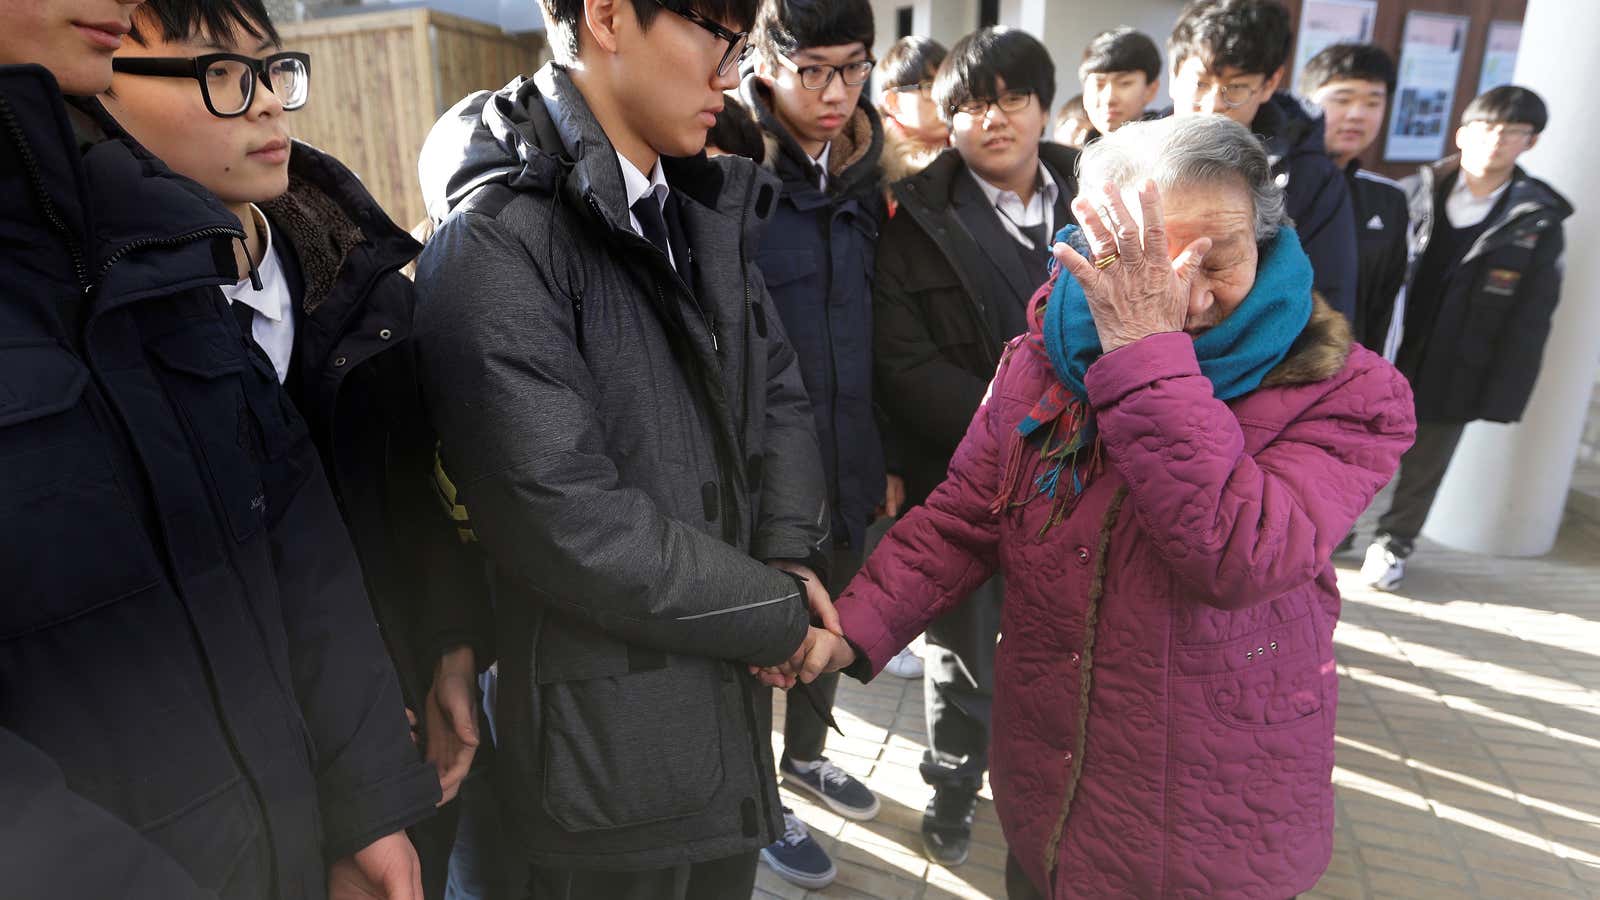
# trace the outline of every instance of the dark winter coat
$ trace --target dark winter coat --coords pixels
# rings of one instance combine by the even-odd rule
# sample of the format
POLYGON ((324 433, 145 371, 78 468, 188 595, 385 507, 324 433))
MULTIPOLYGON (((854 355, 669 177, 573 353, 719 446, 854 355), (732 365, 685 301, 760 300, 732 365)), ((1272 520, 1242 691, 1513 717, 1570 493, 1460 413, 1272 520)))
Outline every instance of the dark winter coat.
POLYGON ((1286 208, 1313 266, 1315 288, 1328 304, 1354 322, 1356 316, 1358 261, 1354 214, 1350 194, 1344 175, 1325 151, 1323 118, 1311 118, 1291 95, 1278 93, 1261 106, 1250 128, 1262 138, 1276 179, 1285 192, 1286 208))
POLYGON ((295 343, 287 388, 305 418, 356 547, 374 609, 412 708, 419 709, 441 651, 460 644, 472 645, 482 666, 491 661, 487 587, 478 558, 459 539, 434 493, 435 436, 425 413, 411 336, 415 291, 401 270, 422 247, 389 219, 354 174, 336 159, 297 141, 291 155, 289 192, 264 206, 295 297, 295 343))
POLYGON ((442 441, 443 459, 495 571, 498 652, 497 771, 517 852, 547 866, 650 868, 722 858, 769 844, 783 833, 770 742, 770 695, 745 668, 785 660, 800 644, 809 623, 798 583, 761 560, 800 559, 822 568, 830 537, 824 480, 799 365, 752 258, 759 230, 777 202, 776 180, 742 157, 663 161, 681 210, 693 285, 685 284, 661 251, 630 229, 626 190, 615 151, 565 70, 553 64, 496 92, 471 95, 445 114, 424 147, 421 168, 429 210, 448 214, 418 261, 417 343, 425 394, 442 441))
POLYGON ((827 189, 818 189, 814 164, 772 112, 770 91, 753 73, 742 83, 741 98, 762 131, 766 146, 764 165, 782 180, 778 201, 755 257, 797 357, 810 400, 829 489, 835 535, 858 551, 864 548, 866 527, 885 494, 884 459, 873 406, 872 373, 872 282, 876 245, 886 213, 881 181, 882 126, 866 97, 862 97, 850 122, 830 150, 827 189))
POLYGON ((199 186, 170 172, 89 101, 76 116, 97 138, 82 152, 54 78, 37 66, 0 67, 0 248, 0 585, 0 880, 8 895, 44 898, 323 898, 328 863, 429 814, 440 786, 410 742, 395 677, 374 624, 356 561, 307 431, 262 354, 252 352, 217 285, 231 281, 238 221, 199 186))
MULTIPOLYGON (((999 334, 990 322, 994 304, 1023 306, 1038 286, 1021 273, 1014 259, 1013 239, 1005 231, 956 150, 948 150, 920 173, 893 186, 900 209, 885 227, 879 243, 874 288, 874 344, 878 397, 906 484, 908 506, 919 502, 943 479, 948 463, 981 401, 1005 343, 1015 334, 999 334), (986 207, 993 227, 975 235, 966 227, 963 209, 986 207)), ((1066 205, 1077 192, 1076 171, 1078 150, 1047 142, 1040 144, 1040 157, 1060 186, 1056 228, 1066 223, 1066 205)))
POLYGON ((1353 327, 1356 340, 1375 352, 1384 353, 1398 294, 1404 285, 1407 271, 1409 220, 1408 203, 1405 192, 1399 183, 1361 168, 1359 162, 1353 161, 1346 167, 1345 178, 1352 200, 1359 260, 1356 303, 1353 327))
MULTIPOLYGON (((1573 213, 1572 205, 1549 185, 1517 168, 1483 232, 1447 275, 1431 324, 1403 339, 1402 362, 1414 356, 1418 362, 1401 366, 1415 390, 1419 422, 1515 421, 1520 420, 1537 379, 1554 309, 1559 298, 1564 237, 1562 221, 1573 213)), ((1413 277, 1459 170, 1459 156, 1422 167, 1404 181, 1410 204, 1413 277)))

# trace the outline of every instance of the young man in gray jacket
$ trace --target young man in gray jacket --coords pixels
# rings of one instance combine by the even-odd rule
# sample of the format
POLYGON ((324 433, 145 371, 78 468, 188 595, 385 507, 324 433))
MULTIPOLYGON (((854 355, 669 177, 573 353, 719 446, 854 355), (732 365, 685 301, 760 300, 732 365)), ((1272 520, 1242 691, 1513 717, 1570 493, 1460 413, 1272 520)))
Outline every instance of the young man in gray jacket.
POLYGON ((752 257, 756 235, 777 201, 777 182, 745 159, 699 155, 726 90, 735 87, 753 0, 542 0, 556 62, 497 91, 469 96, 443 117, 424 148, 420 170, 431 213, 442 222, 419 262, 416 334, 424 390, 441 440, 441 456, 494 569, 500 678, 495 722, 511 852, 528 861, 532 895, 542 897, 749 898, 758 850, 783 834, 770 742, 770 695, 748 668, 832 651, 840 637, 807 623, 811 614, 837 628, 823 585, 830 516, 812 419, 797 363, 752 257))

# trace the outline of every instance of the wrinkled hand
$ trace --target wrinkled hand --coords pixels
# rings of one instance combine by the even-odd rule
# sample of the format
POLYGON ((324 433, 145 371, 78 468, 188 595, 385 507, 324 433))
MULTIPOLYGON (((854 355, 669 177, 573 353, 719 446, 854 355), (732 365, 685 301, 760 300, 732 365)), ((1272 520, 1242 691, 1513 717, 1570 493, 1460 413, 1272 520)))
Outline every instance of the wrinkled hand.
POLYGON ((441 806, 454 799, 470 767, 478 745, 475 655, 470 647, 461 647, 442 655, 436 667, 433 682, 423 707, 426 720, 426 760, 436 768, 442 791, 441 806))
POLYGON ((420 877, 420 864, 416 853, 404 832, 396 832, 379 839, 351 856, 335 861, 329 869, 327 900, 424 900, 420 877))
POLYGON ((905 486, 904 479, 900 476, 891 474, 886 476, 886 488, 883 502, 878 510, 879 518, 894 518, 898 516, 905 503, 905 486))
POLYGON ((856 659, 855 651, 841 635, 812 626, 800 646, 787 662, 779 666, 757 669, 752 666, 752 671, 764 684, 790 690, 797 682, 810 684, 823 674, 839 671, 853 664, 856 659))
POLYGON ((807 605, 823 628, 836 634, 842 634, 839 618, 826 588, 813 570, 804 565, 787 560, 774 560, 769 562, 771 566, 798 576, 804 581, 807 605))
POLYGON ((1160 191, 1148 178, 1139 190, 1143 230, 1124 203, 1121 192, 1112 184, 1102 186, 1100 207, 1082 195, 1074 200, 1071 208, 1083 228, 1095 260, 1118 254, 1118 260, 1102 270, 1062 242, 1053 247, 1054 257, 1081 283, 1100 335, 1103 350, 1108 353, 1152 334, 1183 330, 1191 304, 1191 294, 1205 290, 1197 277, 1202 260, 1213 244, 1210 238, 1200 238, 1188 245, 1176 259, 1170 258, 1160 191))

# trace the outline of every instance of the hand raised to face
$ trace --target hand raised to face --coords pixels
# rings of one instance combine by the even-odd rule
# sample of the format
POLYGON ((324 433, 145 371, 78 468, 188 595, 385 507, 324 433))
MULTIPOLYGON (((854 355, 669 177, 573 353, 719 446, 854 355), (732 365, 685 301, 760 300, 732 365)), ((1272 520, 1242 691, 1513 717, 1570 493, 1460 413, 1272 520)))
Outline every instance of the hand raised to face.
POLYGON ((1204 236, 1190 243, 1176 258, 1170 257, 1160 192, 1154 182, 1147 179, 1138 191, 1142 226, 1125 205, 1120 190, 1107 182, 1100 191, 1102 199, 1098 205, 1081 195, 1072 202, 1072 209, 1084 229, 1094 259, 1087 259, 1062 242, 1053 248, 1054 256, 1082 286, 1097 326, 1103 350, 1107 353, 1152 334, 1184 330, 1191 307, 1205 305, 1191 295, 1204 289, 1199 269, 1213 242, 1204 236))

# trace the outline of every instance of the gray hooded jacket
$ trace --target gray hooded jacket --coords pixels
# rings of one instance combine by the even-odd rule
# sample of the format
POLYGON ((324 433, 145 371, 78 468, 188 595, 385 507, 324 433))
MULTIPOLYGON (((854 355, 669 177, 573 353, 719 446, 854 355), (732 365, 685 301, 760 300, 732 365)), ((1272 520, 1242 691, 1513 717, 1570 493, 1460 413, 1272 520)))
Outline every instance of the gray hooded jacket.
POLYGON ((757 232, 776 201, 776 183, 746 159, 663 160, 695 262, 694 286, 685 285, 662 252, 630 230, 624 183, 614 150, 564 69, 550 64, 533 77, 463 99, 436 124, 422 155, 421 174, 430 209, 443 220, 419 261, 416 339, 425 394, 440 437, 442 458, 495 569, 500 681, 497 716, 502 785, 521 852, 542 866, 648 868, 715 859, 769 844, 782 832, 770 744, 770 696, 744 668, 785 660, 803 640, 808 615, 797 580, 761 562, 786 558, 821 566, 830 518, 812 418, 794 355, 751 258, 757 232))

